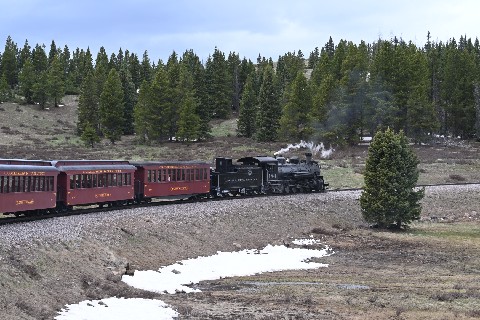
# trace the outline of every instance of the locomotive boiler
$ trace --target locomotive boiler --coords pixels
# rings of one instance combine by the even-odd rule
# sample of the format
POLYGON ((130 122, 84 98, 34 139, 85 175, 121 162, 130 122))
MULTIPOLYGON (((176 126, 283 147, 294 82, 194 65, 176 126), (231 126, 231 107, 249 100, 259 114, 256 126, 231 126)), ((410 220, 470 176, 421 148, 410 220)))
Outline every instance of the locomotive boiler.
POLYGON ((297 157, 292 157, 287 159, 283 157, 277 157, 278 165, 278 182, 272 181, 271 184, 276 186, 277 192, 288 193, 318 191, 324 191, 328 185, 324 180, 321 174, 320 166, 317 161, 312 160, 312 153, 305 153, 305 159, 301 160, 297 157))

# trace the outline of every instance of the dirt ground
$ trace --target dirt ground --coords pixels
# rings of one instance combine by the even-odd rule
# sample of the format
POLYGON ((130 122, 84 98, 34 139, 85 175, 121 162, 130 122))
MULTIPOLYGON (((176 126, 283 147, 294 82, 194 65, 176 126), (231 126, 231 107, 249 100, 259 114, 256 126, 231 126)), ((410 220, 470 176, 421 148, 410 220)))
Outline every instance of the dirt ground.
POLYGON ((479 188, 443 187, 427 189, 422 219, 405 232, 395 232, 370 229, 361 219, 358 202, 359 192, 336 192, 278 197, 168 206, 155 209, 124 210, 84 217, 75 216, 44 221, 34 226, 16 226, 2 227, 0 247, 0 314, 2 319, 52 319, 64 305, 91 299, 100 299, 114 296, 154 298, 167 302, 180 313, 179 319, 472 319, 480 317, 480 215, 479 188), (155 294, 134 289, 120 281, 127 264, 138 270, 153 270, 180 260, 243 248, 262 248, 268 244, 291 244, 292 239, 311 236, 330 246, 335 253, 318 261, 330 265, 316 270, 275 272, 246 277, 230 278, 199 283, 200 293, 155 294), (7 235, 13 233, 16 240, 12 245, 7 235))

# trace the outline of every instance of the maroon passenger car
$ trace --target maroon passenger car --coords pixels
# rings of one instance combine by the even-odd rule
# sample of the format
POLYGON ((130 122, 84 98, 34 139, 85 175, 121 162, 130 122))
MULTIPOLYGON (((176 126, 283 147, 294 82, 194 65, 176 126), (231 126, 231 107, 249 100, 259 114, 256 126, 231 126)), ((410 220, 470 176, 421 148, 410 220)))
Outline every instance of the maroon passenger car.
POLYGON ((210 190, 210 167, 208 163, 191 161, 183 162, 145 162, 131 163, 138 168, 135 174, 135 196, 140 201, 145 200, 149 201, 153 198, 160 198, 183 199, 208 194, 210 190))
POLYGON ((7 214, 36 214, 53 210, 56 206, 56 194, 58 170, 50 166, 50 162, 23 160, 12 160, 0 159, 0 213, 7 214))
POLYGON ((136 168, 127 161, 111 160, 59 160, 51 162, 60 171, 58 179, 58 191, 57 200, 60 207, 67 208, 84 205, 95 204, 102 206, 106 204, 111 206, 114 205, 133 202, 134 197, 133 176, 136 168))

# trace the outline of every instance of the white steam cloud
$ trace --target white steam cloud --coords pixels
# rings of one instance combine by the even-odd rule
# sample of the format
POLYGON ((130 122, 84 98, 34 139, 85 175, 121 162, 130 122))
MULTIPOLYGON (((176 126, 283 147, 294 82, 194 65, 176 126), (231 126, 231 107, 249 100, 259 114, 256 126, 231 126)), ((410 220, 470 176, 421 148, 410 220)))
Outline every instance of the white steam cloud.
POLYGON ((291 150, 296 150, 301 148, 308 149, 310 150, 313 156, 315 156, 319 153, 321 158, 327 158, 332 154, 334 150, 333 148, 327 149, 325 147, 323 143, 316 144, 312 142, 308 142, 301 140, 301 142, 299 143, 294 144, 290 144, 285 148, 283 148, 273 154, 276 155, 280 155, 285 153, 291 150))

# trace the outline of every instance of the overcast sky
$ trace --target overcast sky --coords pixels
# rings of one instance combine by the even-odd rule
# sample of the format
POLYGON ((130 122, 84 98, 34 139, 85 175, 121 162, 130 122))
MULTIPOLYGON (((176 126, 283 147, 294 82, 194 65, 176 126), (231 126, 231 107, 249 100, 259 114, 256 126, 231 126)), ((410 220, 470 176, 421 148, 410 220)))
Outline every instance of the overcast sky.
POLYGON ((322 48, 331 35, 335 44, 344 39, 358 44, 362 40, 370 44, 379 38, 389 39, 395 36, 422 46, 426 41, 427 31, 431 31, 432 40, 445 42, 452 38, 459 39, 462 34, 473 40, 479 36, 480 22, 477 16, 480 12, 480 0, 360 0, 356 1, 288 0, 246 0, 240 1, 218 0, 115 0, 0 0, 0 53, 4 48, 4 44, 9 34, 21 49, 26 39, 33 48, 37 43, 46 45, 47 54, 52 40, 60 47, 68 46, 70 50, 91 48, 94 59, 100 47, 104 46, 108 55, 127 49, 141 57, 146 49, 152 61, 165 60, 175 50, 180 56, 186 49, 192 49, 204 62, 216 47, 225 53, 234 52, 253 61, 260 55, 276 60, 278 56, 301 49, 306 57, 317 47, 322 48))

